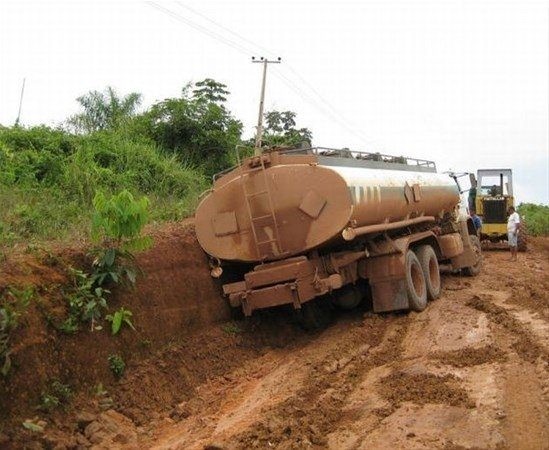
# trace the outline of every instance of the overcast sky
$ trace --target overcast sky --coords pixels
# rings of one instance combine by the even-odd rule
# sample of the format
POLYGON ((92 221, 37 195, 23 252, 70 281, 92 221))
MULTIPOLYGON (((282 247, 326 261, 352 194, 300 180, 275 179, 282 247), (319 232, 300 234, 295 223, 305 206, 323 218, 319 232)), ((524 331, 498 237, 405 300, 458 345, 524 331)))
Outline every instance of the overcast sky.
POLYGON ((260 64, 251 64, 251 56, 282 57, 282 64, 269 66, 266 109, 291 110, 298 114, 298 125, 312 129, 315 145, 368 150, 436 160, 439 170, 473 171, 479 168, 506 167, 514 169, 516 197, 521 201, 549 203, 549 1, 418 1, 194 0, 142 2, 106 1, 0 1, 0 124, 11 125, 16 119, 22 80, 27 77, 21 120, 24 125, 59 123, 77 110, 76 97, 88 91, 112 85, 121 93, 136 91, 144 94, 144 106, 168 97, 178 96, 183 85, 209 77, 227 84, 231 92, 229 108, 245 124, 247 136, 252 134, 256 123, 260 83, 260 64))

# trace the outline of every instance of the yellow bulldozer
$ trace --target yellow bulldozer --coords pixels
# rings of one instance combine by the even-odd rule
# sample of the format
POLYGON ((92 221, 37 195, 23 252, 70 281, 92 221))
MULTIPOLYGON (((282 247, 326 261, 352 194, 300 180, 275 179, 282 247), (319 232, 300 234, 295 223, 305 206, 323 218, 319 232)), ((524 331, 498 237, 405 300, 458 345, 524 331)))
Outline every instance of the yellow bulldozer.
MULTIPOLYGON (((471 186, 469 193, 469 210, 474 209, 483 222, 480 234, 480 238, 484 249, 503 248, 507 246, 507 226, 508 210, 511 206, 515 207, 515 200, 513 194, 513 178, 511 169, 478 169, 476 179, 474 174, 470 174, 471 186)), ((518 251, 527 251, 527 230, 523 218, 521 218, 521 226, 518 237, 518 251)))

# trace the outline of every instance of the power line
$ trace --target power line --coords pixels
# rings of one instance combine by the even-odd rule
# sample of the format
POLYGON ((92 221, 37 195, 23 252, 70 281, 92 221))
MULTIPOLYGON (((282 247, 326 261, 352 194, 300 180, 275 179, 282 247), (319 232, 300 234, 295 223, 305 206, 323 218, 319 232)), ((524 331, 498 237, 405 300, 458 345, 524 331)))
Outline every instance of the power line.
POLYGON ((306 102, 324 115, 332 120, 342 128, 361 140, 367 143, 376 143, 376 141, 367 138, 348 124, 344 118, 338 114, 330 111, 321 105, 313 98, 297 86, 288 78, 280 73, 274 72, 272 73, 297 94, 306 102))
POLYGON ((175 1, 179 6, 186 9, 196 15, 200 17, 218 27, 228 33, 265 53, 269 56, 274 57, 276 53, 273 53, 268 49, 250 40, 238 33, 230 29, 219 23, 202 13, 194 9, 180 1, 175 1))
MULTIPOLYGON (((281 73, 274 72, 274 75, 295 92, 315 109, 335 122, 347 131, 363 141, 371 143, 378 142, 368 138, 357 129, 354 129, 338 110, 329 102, 313 87, 292 67, 288 65, 289 68, 303 85, 312 91, 320 100, 325 106, 316 101, 298 87, 295 84, 291 79, 281 73)), ((196 23, 189 19, 183 17, 179 14, 152 1, 146 1, 147 4, 163 13, 220 42, 247 56, 253 53, 248 48, 233 40, 228 39, 220 34, 196 23)), ((175 1, 179 6, 188 10, 241 40, 256 48, 261 49, 272 55, 273 53, 254 42, 220 24, 212 19, 188 6, 179 1, 175 1)))
POLYGON ((160 5, 153 1, 147 1, 146 4, 170 16, 174 19, 185 24, 194 29, 220 42, 233 48, 241 53, 248 55, 252 52, 239 44, 224 37, 214 32, 183 17, 177 13, 171 10, 160 5))

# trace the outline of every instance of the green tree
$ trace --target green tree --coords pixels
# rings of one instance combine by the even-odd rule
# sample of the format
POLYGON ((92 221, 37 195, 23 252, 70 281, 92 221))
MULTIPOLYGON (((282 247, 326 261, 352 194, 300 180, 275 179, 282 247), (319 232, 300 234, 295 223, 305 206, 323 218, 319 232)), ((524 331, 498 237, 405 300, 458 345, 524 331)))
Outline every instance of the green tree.
POLYGON ((183 88, 181 98, 170 98, 155 104, 145 113, 135 120, 135 133, 142 134, 149 137, 164 150, 178 154, 181 158, 194 166, 201 167, 207 175, 211 175, 227 167, 230 163, 230 154, 234 152, 235 146, 241 142, 242 123, 231 115, 224 104, 228 93, 225 85, 209 78, 193 85, 189 84, 183 88))
POLYGON ((297 146, 304 142, 312 143, 312 132, 307 128, 296 128, 296 113, 291 111, 278 111, 274 110, 265 113, 264 117, 266 126, 265 127, 263 140, 267 145, 274 146, 297 146))
POLYGON ((126 123, 134 115, 142 100, 142 95, 138 93, 134 92, 124 96, 120 96, 112 87, 109 86, 102 92, 95 90, 77 98, 77 101, 84 110, 68 119, 68 124, 78 132, 85 133, 90 133, 101 130, 114 130, 126 123))
POLYGON ((227 86, 214 80, 210 78, 207 78, 203 80, 195 83, 195 87, 193 90, 193 98, 207 102, 212 103, 218 103, 222 104, 227 101, 227 97, 230 93, 227 89, 226 90, 227 86))

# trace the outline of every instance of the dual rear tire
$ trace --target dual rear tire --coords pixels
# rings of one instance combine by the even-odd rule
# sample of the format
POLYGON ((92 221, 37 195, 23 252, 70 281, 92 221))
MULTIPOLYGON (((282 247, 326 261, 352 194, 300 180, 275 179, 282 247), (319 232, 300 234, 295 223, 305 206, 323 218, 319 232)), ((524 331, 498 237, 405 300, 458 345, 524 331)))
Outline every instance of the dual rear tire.
POLYGON ((441 290, 441 284, 439 266, 435 251, 430 245, 422 245, 414 251, 408 250, 405 261, 406 265, 406 287, 409 304, 409 308, 414 311, 423 311, 426 307, 428 300, 435 300, 440 296, 441 290))

